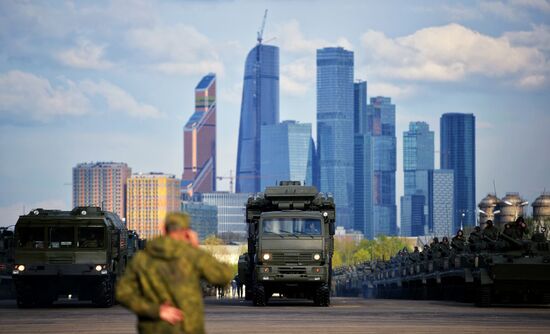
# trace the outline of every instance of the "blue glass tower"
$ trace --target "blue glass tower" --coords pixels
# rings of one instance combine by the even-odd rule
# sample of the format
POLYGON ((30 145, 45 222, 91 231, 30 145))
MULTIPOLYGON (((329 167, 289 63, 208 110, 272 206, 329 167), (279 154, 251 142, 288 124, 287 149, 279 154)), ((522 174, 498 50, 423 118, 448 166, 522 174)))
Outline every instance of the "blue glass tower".
POLYGON ((312 167, 313 151, 311 135, 311 124, 307 123, 300 124, 295 121, 284 121, 279 124, 262 126, 261 143, 261 153, 262 157, 261 166, 262 175, 261 182, 261 189, 265 189, 265 187, 275 185, 280 181, 292 180, 301 182, 310 185, 312 184, 312 167))
POLYGON ((279 120, 279 51, 278 47, 258 43, 249 53, 246 59, 239 130, 237 159, 236 192, 252 193, 261 191, 261 129, 262 125, 278 124, 279 120))
POLYGON ((396 208, 396 185, 395 181, 396 169, 396 145, 395 122, 395 105, 391 103, 391 98, 387 97, 376 97, 370 99, 370 103, 367 107, 367 121, 368 133, 371 135, 373 151, 372 159, 373 165, 373 177, 369 186, 372 190, 373 212, 372 228, 373 236, 384 235, 397 235, 396 208))
POLYGON ((354 88, 353 84, 354 68, 354 54, 340 47, 329 47, 317 50, 317 135, 320 191, 332 193, 337 207, 337 215, 336 219, 337 225, 348 229, 353 226, 353 196, 354 128, 353 124, 354 118, 354 88))
POLYGON ((372 138, 368 131, 367 124, 367 81, 354 82, 354 220, 353 229, 361 232, 368 238, 373 238, 372 211, 372 188, 373 168, 372 153, 373 149, 372 144, 372 138))
POLYGON ((475 178, 475 116, 472 114, 452 113, 442 114, 440 121, 440 142, 441 148, 440 153, 441 169, 454 170, 454 231, 463 226, 474 226, 476 222, 475 178))

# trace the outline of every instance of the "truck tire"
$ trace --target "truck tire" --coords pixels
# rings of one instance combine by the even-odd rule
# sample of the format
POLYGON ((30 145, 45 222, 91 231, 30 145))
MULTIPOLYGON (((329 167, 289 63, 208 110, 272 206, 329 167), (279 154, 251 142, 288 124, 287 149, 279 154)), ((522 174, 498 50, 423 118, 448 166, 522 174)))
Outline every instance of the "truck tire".
POLYGON ((330 292, 329 288, 327 284, 321 284, 320 286, 316 288, 314 298, 314 304, 317 306, 328 307, 330 304, 330 292))
POLYGON ((16 295, 17 307, 20 308, 29 308, 33 306, 33 289, 28 285, 23 283, 20 283, 16 284, 16 295))
POLYGON ((114 305, 114 290, 113 281, 110 277, 102 280, 97 284, 94 295, 92 298, 92 303, 98 307, 110 307, 114 305))
POLYGON ((260 284, 257 284, 254 289, 254 291, 253 302, 254 306, 266 306, 267 302, 267 300, 264 286, 260 284))

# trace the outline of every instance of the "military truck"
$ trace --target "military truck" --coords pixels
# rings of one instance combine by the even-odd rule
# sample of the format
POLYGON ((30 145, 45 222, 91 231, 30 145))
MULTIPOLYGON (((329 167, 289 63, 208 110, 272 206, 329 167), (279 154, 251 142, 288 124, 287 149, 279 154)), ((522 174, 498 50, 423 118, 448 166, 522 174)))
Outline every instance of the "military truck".
POLYGON ((274 293, 291 298, 311 298, 317 306, 326 306, 330 305, 330 295, 335 225, 335 206, 332 198, 319 192, 312 186, 302 186, 298 181, 283 181, 278 186, 266 187, 265 192, 249 197, 246 206, 246 219, 248 230, 248 252, 240 256, 238 266, 239 278, 246 286, 245 293, 246 299, 251 300, 255 306, 265 306, 269 299, 274 293))
POLYGON ((98 207, 77 207, 70 211, 36 209, 19 218, 15 227, 15 255, 12 276, 15 284, 17 304, 19 307, 46 306, 57 300, 59 296, 81 300, 91 300, 96 306, 105 307, 113 306, 114 301, 114 286, 117 279, 124 272, 128 259, 127 245, 128 235, 126 227, 116 214, 102 210, 98 207))
POLYGON ((13 298, 13 286, 12 282, 11 271, 13 267, 13 232, 11 229, 4 227, 0 227, 0 299, 7 298, 13 298))

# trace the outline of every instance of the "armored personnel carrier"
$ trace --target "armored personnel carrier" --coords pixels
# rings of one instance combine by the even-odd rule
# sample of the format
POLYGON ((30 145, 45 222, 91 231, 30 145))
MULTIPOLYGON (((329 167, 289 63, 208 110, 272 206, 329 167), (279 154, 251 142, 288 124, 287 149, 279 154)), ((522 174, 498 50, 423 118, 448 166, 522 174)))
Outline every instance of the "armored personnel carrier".
POLYGON ((98 207, 77 207, 70 211, 36 209, 20 217, 15 227, 15 254, 12 275, 15 285, 18 307, 29 307, 35 305, 49 305, 62 296, 84 300, 90 300, 96 305, 102 307, 112 306, 114 302, 114 285, 124 270, 128 261, 128 230, 116 214, 102 210, 98 207))
POLYGON ((246 207, 246 220, 248 227, 248 252, 240 257, 238 266, 239 278, 246 286, 245 297, 258 306, 266 305, 274 292, 290 298, 311 298, 317 306, 326 306, 330 305, 330 295, 334 242, 333 237, 335 230, 335 208, 333 199, 318 192, 316 188, 311 186, 302 186, 300 182, 286 181, 277 186, 265 188, 265 192, 249 197, 246 207))

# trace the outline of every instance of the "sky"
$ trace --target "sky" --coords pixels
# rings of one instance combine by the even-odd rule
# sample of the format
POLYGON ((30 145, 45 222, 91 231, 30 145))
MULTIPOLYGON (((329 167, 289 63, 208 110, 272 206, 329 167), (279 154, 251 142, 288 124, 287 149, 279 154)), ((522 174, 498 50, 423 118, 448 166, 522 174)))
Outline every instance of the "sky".
MULTIPOLYGON (((35 207, 67 209, 71 207, 71 172, 76 163, 94 161, 127 162, 134 172, 160 171, 181 176, 183 168, 183 126, 194 110, 194 88, 203 75, 213 71, 217 74, 218 156, 218 175, 225 176, 236 169, 236 153, 245 56, 254 46, 265 8, 268 12, 263 41, 280 47, 280 120, 292 119, 316 125, 315 49, 330 46, 341 46, 355 53, 355 79, 368 80, 368 96, 389 96, 396 105, 397 147, 397 205, 403 192, 402 135, 411 121, 426 121, 435 132, 436 168, 439 164, 439 117, 446 112, 473 113, 476 117, 476 188, 478 201, 496 186, 497 195, 502 196, 507 192, 518 192, 530 203, 546 189, 550 189, 550 37, 550 0, 456 1, 149 1, 6 1, 0 1, 0 225, 14 225, 18 215, 35 207)), ((218 190, 228 190, 228 181, 218 182, 218 190)))

